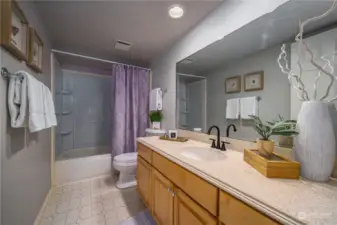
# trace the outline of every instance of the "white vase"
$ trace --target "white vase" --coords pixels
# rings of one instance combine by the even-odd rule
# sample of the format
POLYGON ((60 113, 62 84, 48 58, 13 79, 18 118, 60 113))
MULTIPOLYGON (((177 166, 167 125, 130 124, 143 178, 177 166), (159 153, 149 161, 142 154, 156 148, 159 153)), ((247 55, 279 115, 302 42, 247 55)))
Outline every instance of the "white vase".
POLYGON ((322 182, 329 180, 331 174, 333 170, 336 155, 335 142, 335 137, 331 117, 329 111, 329 104, 324 102, 314 101, 308 101, 303 103, 298 116, 297 127, 299 129, 299 133, 294 140, 294 155, 296 161, 300 162, 301 168, 301 176, 310 180, 322 182))

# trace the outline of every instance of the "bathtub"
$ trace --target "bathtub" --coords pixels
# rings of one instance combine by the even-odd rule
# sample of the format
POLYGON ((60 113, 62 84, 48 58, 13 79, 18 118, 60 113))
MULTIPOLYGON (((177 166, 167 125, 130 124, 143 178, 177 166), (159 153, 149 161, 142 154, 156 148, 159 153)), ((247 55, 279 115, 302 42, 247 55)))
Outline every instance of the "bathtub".
POLYGON ((108 175, 113 173, 111 154, 104 154, 82 157, 78 158, 62 159, 64 160, 55 161, 55 185, 57 186, 75 182, 82 180, 91 178, 96 177, 108 175))

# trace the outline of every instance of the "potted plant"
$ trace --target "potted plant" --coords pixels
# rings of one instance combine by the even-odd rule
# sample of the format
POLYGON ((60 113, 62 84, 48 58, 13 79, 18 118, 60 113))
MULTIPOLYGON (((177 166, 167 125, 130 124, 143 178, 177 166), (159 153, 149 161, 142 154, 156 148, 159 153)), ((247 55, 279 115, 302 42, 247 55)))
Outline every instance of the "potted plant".
POLYGON ((261 137, 261 138, 257 139, 257 146, 258 150, 261 155, 267 156, 272 154, 274 150, 275 142, 269 138, 273 135, 295 135, 299 133, 296 130, 296 121, 290 120, 285 120, 277 122, 268 122, 264 124, 259 117, 255 116, 250 116, 253 120, 254 124, 254 128, 261 137))
POLYGON ((161 122, 163 118, 163 115, 161 110, 156 110, 158 111, 151 111, 149 115, 150 120, 152 124, 152 128, 155 129, 160 129, 161 127, 161 122))
MULTIPOLYGON (((279 146, 292 148, 293 146, 293 133, 283 133, 280 135, 278 135, 278 144, 279 146)), ((274 125, 276 123, 283 121, 285 121, 283 117, 279 115, 278 116, 278 120, 274 120, 273 122, 268 122, 269 124, 274 125)), ((295 120, 288 120, 296 124, 298 122, 295 120)))

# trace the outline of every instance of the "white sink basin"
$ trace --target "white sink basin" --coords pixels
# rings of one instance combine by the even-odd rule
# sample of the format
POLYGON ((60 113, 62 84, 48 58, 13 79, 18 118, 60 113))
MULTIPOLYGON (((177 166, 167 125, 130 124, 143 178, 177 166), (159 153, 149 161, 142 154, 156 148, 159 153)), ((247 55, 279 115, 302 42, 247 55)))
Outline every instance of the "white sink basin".
POLYGON ((181 155, 187 158, 199 161, 215 161, 224 160, 226 157, 225 152, 223 152, 219 150, 210 148, 194 147, 187 147, 182 150, 181 155))

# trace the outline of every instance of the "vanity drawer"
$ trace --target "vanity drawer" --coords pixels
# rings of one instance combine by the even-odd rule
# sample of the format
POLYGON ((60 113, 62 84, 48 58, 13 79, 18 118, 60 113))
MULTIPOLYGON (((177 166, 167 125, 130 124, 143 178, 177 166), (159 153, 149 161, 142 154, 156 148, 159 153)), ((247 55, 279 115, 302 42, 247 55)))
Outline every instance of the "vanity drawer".
POLYGON ((152 160, 152 150, 144 145, 139 143, 137 143, 137 145, 138 155, 140 156, 149 163, 151 164, 152 160))
POLYGON ((155 152, 153 152, 152 159, 152 165, 165 176, 186 193, 194 200, 211 213, 212 215, 217 216, 218 189, 214 186, 197 176, 155 152))
POLYGON ((220 191, 219 200, 219 217, 221 222, 226 225, 249 225, 253 224, 264 225, 276 225, 280 224, 261 213, 223 191, 220 191))

